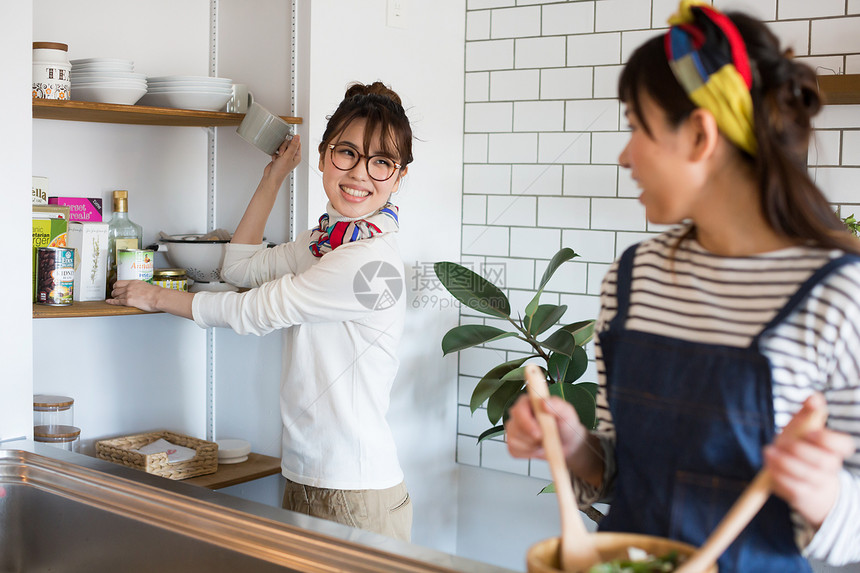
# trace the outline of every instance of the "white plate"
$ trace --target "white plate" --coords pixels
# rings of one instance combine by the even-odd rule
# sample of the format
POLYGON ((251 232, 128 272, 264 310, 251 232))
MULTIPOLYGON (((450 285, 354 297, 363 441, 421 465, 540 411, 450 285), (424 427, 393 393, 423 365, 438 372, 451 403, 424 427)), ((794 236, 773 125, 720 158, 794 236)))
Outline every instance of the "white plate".
POLYGON ((170 83, 160 83, 147 80, 148 85, 154 88, 163 89, 169 89, 177 91, 189 90, 190 91, 203 90, 232 91, 232 86, 228 85, 220 86, 222 85, 205 84, 192 82, 170 83))
POLYGON ((82 59, 78 59, 70 60, 71 65, 101 64, 128 65, 133 65, 133 60, 120 59, 116 58, 86 58, 82 59))
POLYGON ((227 459, 247 456, 251 450, 251 446, 249 442, 241 439, 226 438, 216 440, 218 447, 218 459, 227 458, 227 459))
POLYGON ((81 72, 75 72, 71 73, 72 79, 85 78, 89 79, 94 78, 132 79, 144 82, 146 81, 146 75, 142 73, 110 71, 101 71, 97 72, 93 71, 81 72))
POLYGON ((247 461, 248 457, 247 455, 233 458, 218 458, 218 464, 233 464, 242 462, 247 461))
POLYGON ((146 93, 139 101, 140 105, 163 107, 204 111, 219 111, 224 107, 231 97, 231 93, 218 94, 214 94, 190 92, 173 92, 171 93, 146 93))
POLYGON ((136 82, 110 81, 104 81, 100 82, 86 82, 80 83, 72 82, 70 87, 74 90, 83 88, 87 89, 98 88, 120 88, 140 90, 146 91, 146 86, 144 83, 136 82))
POLYGON ((157 77, 149 77, 147 81, 160 82, 201 82, 209 84, 223 84, 232 85, 232 80, 227 78, 223 78, 203 76, 161 76, 157 77))
POLYGON ((146 88, 111 87, 101 86, 73 86, 71 100, 131 105, 135 104, 146 92, 146 88))

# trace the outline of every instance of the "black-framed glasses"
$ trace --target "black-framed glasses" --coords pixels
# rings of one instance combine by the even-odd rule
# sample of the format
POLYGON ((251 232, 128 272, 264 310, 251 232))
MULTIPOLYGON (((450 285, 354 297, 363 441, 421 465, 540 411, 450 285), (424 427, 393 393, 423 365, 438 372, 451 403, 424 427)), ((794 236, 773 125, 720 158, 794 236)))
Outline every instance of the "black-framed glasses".
POLYGON ((332 164, 338 169, 344 171, 348 171, 354 168, 363 156, 365 159, 365 165, 368 175, 373 179, 380 182, 388 180, 397 170, 401 168, 401 164, 397 163, 389 157, 382 155, 376 155, 366 156, 358 152, 355 148, 350 145, 344 144, 329 144, 328 146, 331 151, 332 164))

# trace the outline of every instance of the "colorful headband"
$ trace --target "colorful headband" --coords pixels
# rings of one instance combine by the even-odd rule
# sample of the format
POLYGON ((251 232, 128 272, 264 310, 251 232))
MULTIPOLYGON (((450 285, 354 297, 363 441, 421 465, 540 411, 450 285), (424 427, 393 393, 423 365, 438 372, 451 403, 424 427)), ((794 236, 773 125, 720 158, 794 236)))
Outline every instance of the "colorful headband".
POLYGON ((734 24, 722 13, 699 0, 681 0, 678 12, 669 18, 670 29, 664 37, 665 49, 670 66, 676 78, 693 102, 700 107, 708 110, 713 114, 720 129, 732 142, 754 156, 757 146, 753 128, 753 110, 750 89, 752 81, 749 59, 744 41, 734 24))

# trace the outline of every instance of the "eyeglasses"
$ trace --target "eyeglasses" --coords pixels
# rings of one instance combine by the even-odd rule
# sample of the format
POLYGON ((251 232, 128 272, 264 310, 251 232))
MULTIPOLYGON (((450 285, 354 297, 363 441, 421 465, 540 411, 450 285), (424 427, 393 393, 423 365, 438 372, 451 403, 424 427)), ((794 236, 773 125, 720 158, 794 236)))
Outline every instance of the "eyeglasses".
POLYGON ((401 164, 395 162, 389 157, 382 155, 365 156, 349 145, 345 144, 329 144, 328 146, 331 151, 332 164, 338 169, 344 171, 348 171, 354 168, 363 156, 365 159, 365 165, 368 175, 373 179, 377 181, 387 181, 396 171, 401 168, 401 164))

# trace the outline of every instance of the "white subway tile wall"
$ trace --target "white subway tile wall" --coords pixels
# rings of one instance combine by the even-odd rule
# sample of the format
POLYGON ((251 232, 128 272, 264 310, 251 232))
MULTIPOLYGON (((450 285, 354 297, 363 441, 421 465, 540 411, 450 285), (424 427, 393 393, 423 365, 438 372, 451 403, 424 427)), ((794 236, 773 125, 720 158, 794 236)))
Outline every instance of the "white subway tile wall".
MULTIPOLYGON (((647 223, 634 180, 616 161, 629 136, 623 105, 617 100, 617 80, 629 55, 644 41, 666 31, 666 19, 676 10, 679 0, 467 0, 466 16, 462 263, 497 284, 508 294, 514 318, 529 303, 551 256, 561 247, 570 247, 580 256, 562 266, 546 287, 540 303, 568 305, 563 323, 597 317, 601 279, 623 249, 666 228, 647 223)), ((719 10, 742 10, 766 21, 787 48, 821 74, 860 73, 860 0, 713 0, 719 10)), ((512 459, 500 437, 476 444, 476 437, 491 427, 484 407, 471 414, 469 404, 474 387, 489 370, 500 363, 525 356, 526 347, 515 339, 504 339, 459 352, 457 461, 549 480, 546 464, 512 459)), ((860 214, 860 105, 828 105, 815 120, 816 135, 809 152, 810 172, 841 215, 860 214)), ((483 324, 511 330, 508 322, 461 306, 461 324, 483 324)), ((581 380, 597 381, 593 361, 581 380)), ((593 360, 593 345, 585 349, 593 360)))

